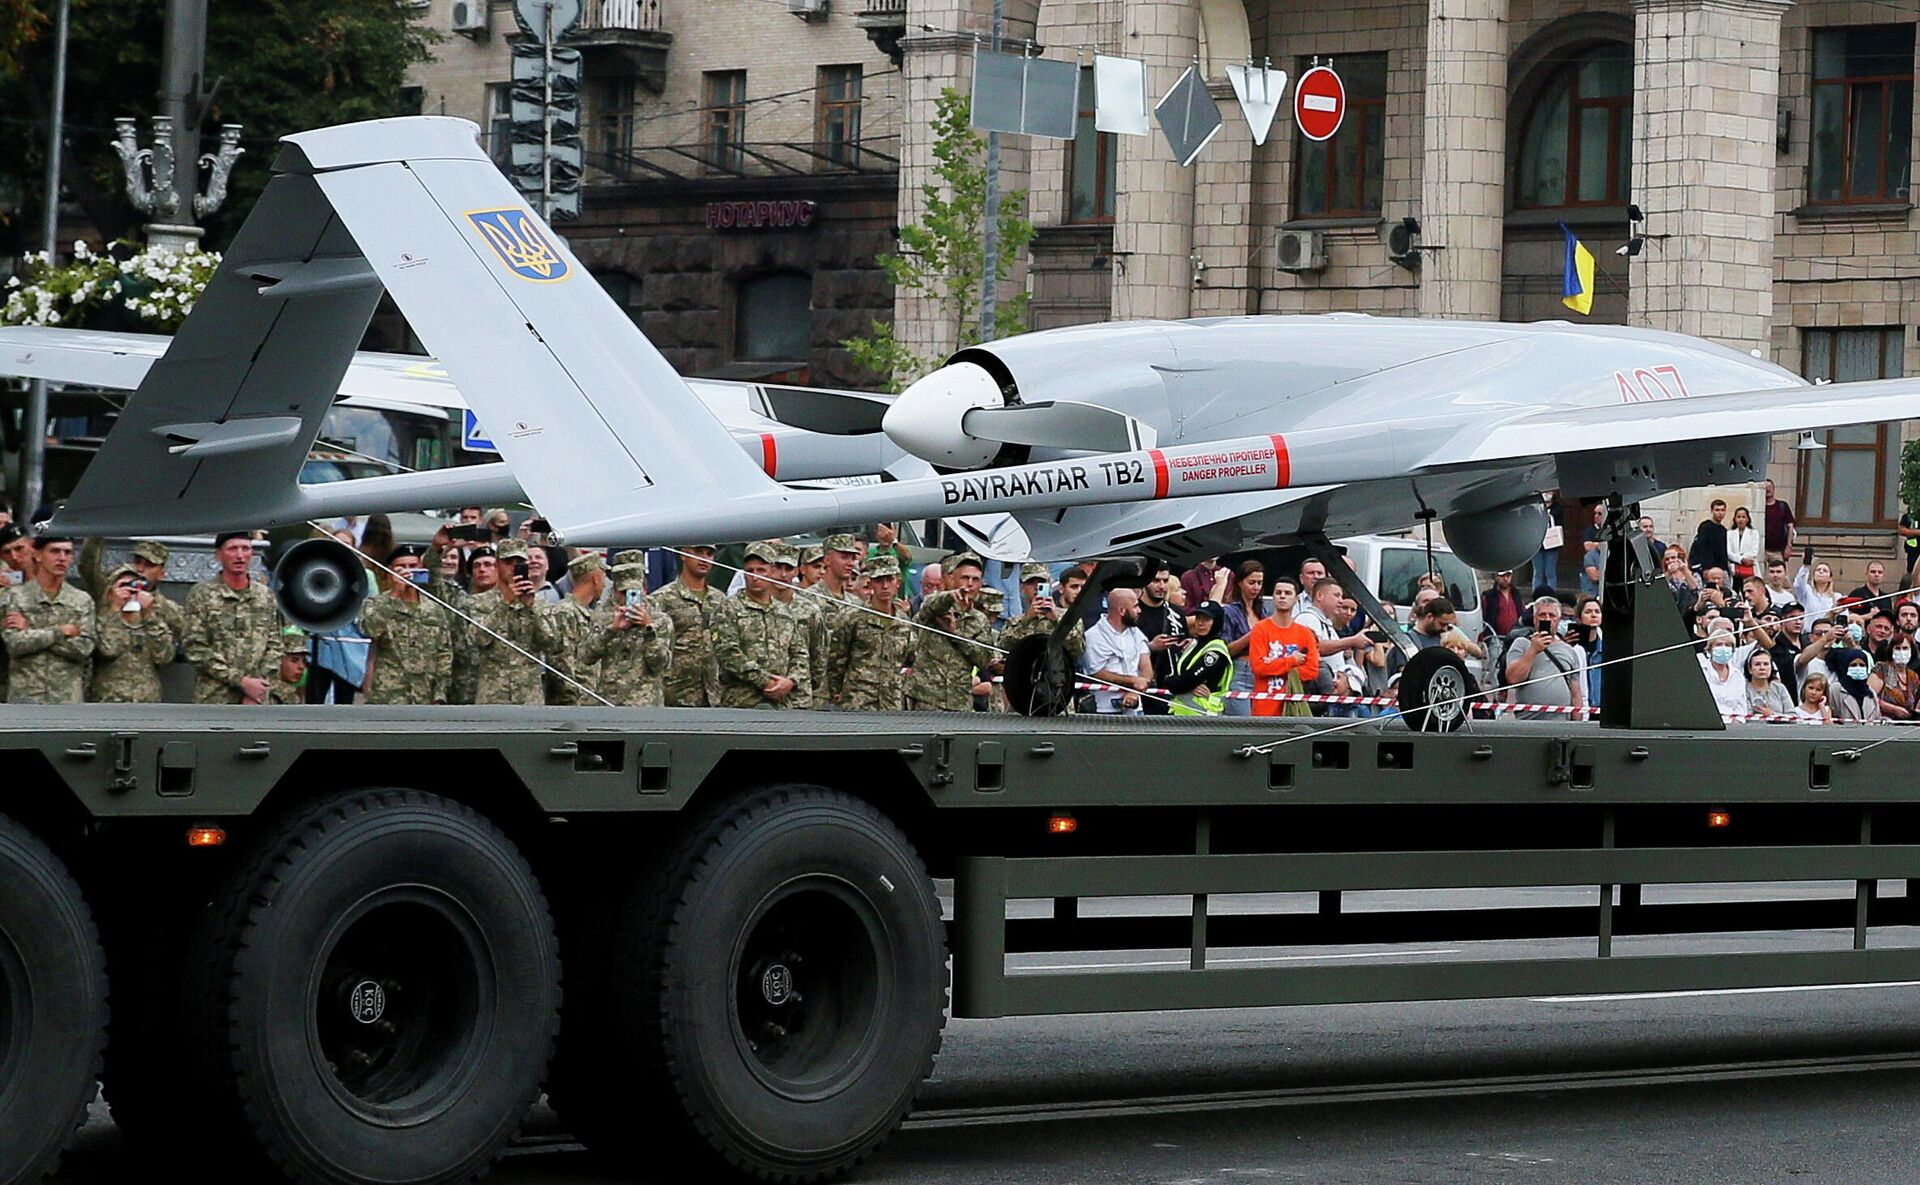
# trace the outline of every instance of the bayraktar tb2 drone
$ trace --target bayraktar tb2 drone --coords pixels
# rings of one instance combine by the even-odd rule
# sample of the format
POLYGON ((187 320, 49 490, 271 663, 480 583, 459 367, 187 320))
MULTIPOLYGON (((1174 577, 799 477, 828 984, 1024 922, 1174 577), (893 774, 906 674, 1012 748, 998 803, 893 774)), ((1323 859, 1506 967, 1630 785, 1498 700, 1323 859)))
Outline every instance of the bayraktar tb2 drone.
POLYGON ((1685 336, 1609 326, 1427 322, 1340 315, 1114 323, 1048 331, 963 350, 885 409, 882 427, 891 444, 940 470, 876 484, 814 489, 782 484, 725 426, 510 187, 464 120, 422 116, 326 128, 286 137, 272 178, 195 309, 134 396, 55 525, 68 533, 125 535, 290 524, 325 516, 493 501, 523 492, 572 546, 646 546, 778 536, 842 523, 1006 513, 1010 523, 980 545, 1006 558, 1070 558, 1130 552, 1191 559, 1257 543, 1307 542, 1439 519, 1451 548, 1472 566, 1495 571, 1525 562, 1542 539, 1541 490, 1630 502, 1665 490, 1758 478, 1774 433, 1920 417, 1920 379, 1815 386, 1767 362, 1685 336), (506 465, 300 485, 299 471, 383 292, 389 293, 496 441, 506 465))

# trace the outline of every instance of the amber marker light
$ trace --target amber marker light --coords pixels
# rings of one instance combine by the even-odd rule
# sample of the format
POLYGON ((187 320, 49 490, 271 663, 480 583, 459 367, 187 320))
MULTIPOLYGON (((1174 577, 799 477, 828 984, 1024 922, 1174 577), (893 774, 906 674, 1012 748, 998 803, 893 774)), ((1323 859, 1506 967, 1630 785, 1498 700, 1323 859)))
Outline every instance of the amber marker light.
POLYGON ((1049 818, 1047 829, 1049 834, 1058 835, 1065 835, 1074 833, 1077 828, 1077 822, 1071 814, 1063 813, 1056 813, 1049 818))
POLYGON ((1730 826, 1731 818, 1730 813, 1721 811, 1714 811, 1708 813, 1707 820, 1708 828, 1725 828, 1730 826))
POLYGON ((196 848, 215 847, 223 845, 227 837, 223 828, 209 825, 189 827, 186 838, 188 846, 196 848))

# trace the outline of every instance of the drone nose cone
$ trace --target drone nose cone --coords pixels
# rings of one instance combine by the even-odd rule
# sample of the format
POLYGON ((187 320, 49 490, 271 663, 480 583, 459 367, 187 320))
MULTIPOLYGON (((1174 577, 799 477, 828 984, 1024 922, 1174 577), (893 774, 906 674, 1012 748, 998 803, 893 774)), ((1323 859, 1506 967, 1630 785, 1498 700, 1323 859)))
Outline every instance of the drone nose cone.
POLYGON ((912 384, 899 395, 884 415, 882 427, 889 439, 904 451, 936 465, 951 468, 975 468, 989 464, 1000 451, 1001 442, 973 437, 964 430, 963 420, 971 409, 1004 407, 1006 401, 999 384, 987 370, 974 362, 959 362, 943 367, 912 384))

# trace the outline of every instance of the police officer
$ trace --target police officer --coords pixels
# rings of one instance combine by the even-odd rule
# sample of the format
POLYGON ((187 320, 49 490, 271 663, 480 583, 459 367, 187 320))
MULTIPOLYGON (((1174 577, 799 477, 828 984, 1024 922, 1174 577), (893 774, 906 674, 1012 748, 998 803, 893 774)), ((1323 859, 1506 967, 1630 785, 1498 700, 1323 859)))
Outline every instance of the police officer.
POLYGON ((420 594, 432 575, 424 564, 426 549, 416 544, 397 546, 387 558, 386 590, 370 599, 362 612, 361 629, 372 643, 366 703, 378 705, 446 705, 452 674, 453 633, 451 612, 420 594))
POLYGON ((253 545, 246 532, 223 532, 215 538, 219 573, 193 587, 185 604, 186 629, 183 644, 187 659, 197 667, 193 701, 202 704, 261 704, 266 702, 278 656, 280 617, 267 583, 252 577, 253 545))
POLYGON ((905 687, 904 668, 913 632, 911 624, 898 612, 897 597, 900 584, 900 569, 896 557, 881 554, 867 560, 868 596, 864 611, 852 608, 845 611, 833 635, 824 679, 833 703, 843 709, 865 711, 899 711, 902 705, 905 687))
POLYGON ((680 570, 676 579, 652 594, 651 611, 671 621, 671 666, 664 680, 663 690, 666 706, 693 707, 716 705, 720 702, 719 670, 714 657, 712 633, 716 618, 726 604, 724 594, 708 586, 715 549, 712 544, 697 544, 680 548, 680 570))
POLYGON ((72 539, 63 536, 41 535, 34 538, 34 580, 10 587, 0 601, 0 638, 11 660, 8 702, 16 704, 76 704, 84 702, 89 663, 97 644, 93 599, 65 579, 76 555, 72 539))
POLYGON ((664 702, 663 680, 671 665, 672 619, 653 610, 645 591, 646 560, 644 551, 632 550, 615 553, 611 570, 613 596, 610 603, 596 612, 581 649, 582 661, 598 666, 597 692, 602 698, 616 705, 636 707, 661 707, 664 702))
POLYGON ((90 700, 105 703, 158 703, 163 697, 158 671, 173 661, 178 640, 158 608, 158 595, 144 588, 145 581, 132 565, 122 565, 101 576, 102 593, 96 613, 96 647, 90 687, 90 700))
POLYGON ((1224 609, 1218 602, 1206 601, 1187 609, 1186 622, 1190 637, 1174 660, 1172 673, 1162 680, 1164 689, 1174 695, 1168 713, 1175 716, 1217 716, 1223 713, 1233 673, 1231 655, 1220 635, 1224 619, 1224 609))
POLYGON ((804 708, 811 706, 807 629, 773 594, 773 562, 778 546, 756 541, 745 549, 746 582, 739 596, 726 603, 724 611, 716 617, 712 646, 720 673, 720 705, 731 707, 804 708))
POLYGON ((527 560, 528 550, 525 541, 508 538, 494 548, 503 573, 497 593, 476 605, 474 642, 477 649, 475 703, 537 706, 546 703, 542 663, 562 642, 554 617, 560 607, 536 603, 536 590, 527 560))

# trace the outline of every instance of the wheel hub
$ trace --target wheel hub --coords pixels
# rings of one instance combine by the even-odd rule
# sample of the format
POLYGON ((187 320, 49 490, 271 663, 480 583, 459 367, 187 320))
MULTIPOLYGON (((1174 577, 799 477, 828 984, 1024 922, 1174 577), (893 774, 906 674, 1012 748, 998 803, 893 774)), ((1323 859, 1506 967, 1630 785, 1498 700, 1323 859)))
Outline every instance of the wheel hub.
POLYGON ((796 1001, 798 996, 794 989, 794 980, 792 970, 783 963, 774 963, 766 968, 760 979, 762 996, 770 1006, 780 1007, 796 1001))
POLYGON ((362 980, 353 987, 349 997, 349 1011, 355 1021, 364 1025, 376 1024, 384 1017, 387 1003, 387 988, 376 980, 362 980))

